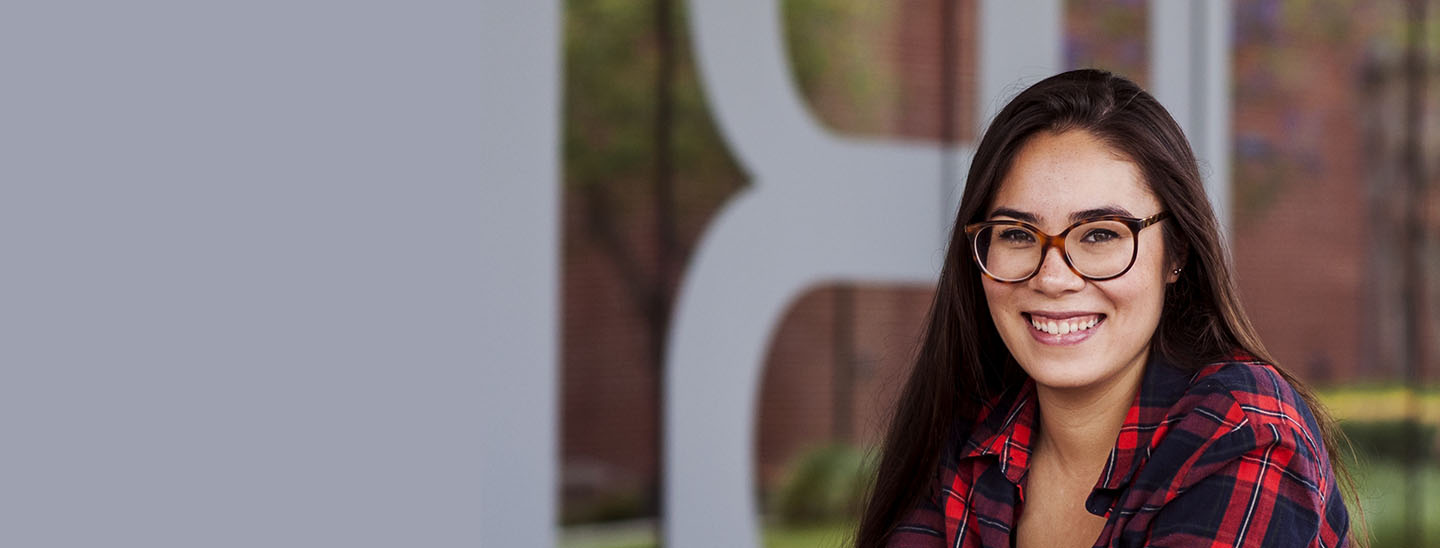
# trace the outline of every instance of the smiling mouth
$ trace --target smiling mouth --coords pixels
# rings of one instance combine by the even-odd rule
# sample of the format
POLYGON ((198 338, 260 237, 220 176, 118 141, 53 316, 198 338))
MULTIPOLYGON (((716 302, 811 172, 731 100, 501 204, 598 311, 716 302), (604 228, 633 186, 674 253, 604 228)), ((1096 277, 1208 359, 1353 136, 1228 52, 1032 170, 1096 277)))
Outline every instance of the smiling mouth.
POLYGON ((1105 314, 1099 314, 1077 315, 1061 319, 1039 316, 1029 313, 1021 313, 1034 330, 1051 335, 1064 335, 1090 330, 1105 320, 1105 314))

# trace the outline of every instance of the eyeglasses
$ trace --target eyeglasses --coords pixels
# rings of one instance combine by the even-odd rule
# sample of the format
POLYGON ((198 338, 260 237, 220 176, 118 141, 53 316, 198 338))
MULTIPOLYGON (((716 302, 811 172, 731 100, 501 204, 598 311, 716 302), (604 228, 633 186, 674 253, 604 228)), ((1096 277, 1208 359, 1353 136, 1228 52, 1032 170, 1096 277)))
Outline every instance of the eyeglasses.
POLYGON ((1004 220, 973 223, 963 227, 972 247, 974 259, 987 276, 999 282, 1016 283, 1026 281, 1038 273, 1049 247, 1058 248, 1068 267, 1080 277, 1094 281, 1102 281, 1116 278, 1126 273, 1134 264, 1138 248, 1138 235, 1141 230, 1168 217, 1167 211, 1143 219, 1114 215, 1091 218, 1077 222, 1057 235, 1050 235, 1025 222, 1004 220))

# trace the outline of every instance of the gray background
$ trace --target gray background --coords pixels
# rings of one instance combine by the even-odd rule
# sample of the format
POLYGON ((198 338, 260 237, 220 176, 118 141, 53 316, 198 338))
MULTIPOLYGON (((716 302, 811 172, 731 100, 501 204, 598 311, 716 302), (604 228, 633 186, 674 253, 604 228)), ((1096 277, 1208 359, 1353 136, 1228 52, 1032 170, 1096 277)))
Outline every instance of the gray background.
POLYGON ((558 8, 555 2, 397 2, 308 0, 204 2, 8 1, 0 13, 0 257, 0 546, 538 546, 552 540, 558 66, 558 8))

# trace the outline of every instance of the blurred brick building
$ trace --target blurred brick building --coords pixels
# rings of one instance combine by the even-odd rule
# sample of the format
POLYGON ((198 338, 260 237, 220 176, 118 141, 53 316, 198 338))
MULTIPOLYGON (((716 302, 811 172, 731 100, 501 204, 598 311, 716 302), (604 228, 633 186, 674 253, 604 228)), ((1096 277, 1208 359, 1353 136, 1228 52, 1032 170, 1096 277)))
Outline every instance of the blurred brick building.
MULTIPOLYGON (((1318 384, 1396 379, 1406 356, 1401 332, 1404 300, 1424 297, 1408 294, 1397 284, 1401 252, 1395 244, 1405 200, 1394 164, 1402 143, 1398 52, 1385 41, 1396 10, 1360 2, 1341 2, 1302 11, 1280 0, 1237 3, 1235 31, 1234 196, 1231 242, 1244 301, 1271 352, 1292 371, 1318 384)), ((572 519, 597 519, 642 511, 656 479, 656 377, 644 308, 634 300, 636 281, 663 274, 654 258, 662 241, 652 200, 628 199, 627 214, 609 222, 630 247, 629 260, 617 259, 611 245, 596 237, 596 209, 571 190, 565 204, 562 473, 566 511, 572 519)), ((931 288, 836 284, 812 290, 794 300, 773 338, 757 403, 757 490, 773 487, 791 460, 808 449, 837 441, 867 445, 877 440, 913 355, 932 294, 931 288)), ((889 7, 832 8, 819 23, 799 20, 786 2, 792 60, 821 56, 820 69, 799 72, 796 79, 816 118, 836 132, 912 139, 969 141, 975 138, 974 79, 975 2, 966 0, 947 8, 938 0, 906 0, 889 7)), ((1065 27, 1067 64, 1115 69, 1145 84, 1145 1, 1068 0, 1065 27)), ((728 194, 711 188, 679 201, 681 247, 693 243, 728 194)), ((1440 135, 1440 101, 1430 97, 1428 135, 1440 135)), ((1440 218, 1440 201, 1433 192, 1426 200, 1435 205, 1431 223, 1440 218)), ((660 283, 663 291, 674 291, 676 271, 660 283)), ((1432 352, 1427 368, 1434 372, 1440 352, 1432 352)), ((645 194, 643 185, 629 185, 626 192, 645 194)))

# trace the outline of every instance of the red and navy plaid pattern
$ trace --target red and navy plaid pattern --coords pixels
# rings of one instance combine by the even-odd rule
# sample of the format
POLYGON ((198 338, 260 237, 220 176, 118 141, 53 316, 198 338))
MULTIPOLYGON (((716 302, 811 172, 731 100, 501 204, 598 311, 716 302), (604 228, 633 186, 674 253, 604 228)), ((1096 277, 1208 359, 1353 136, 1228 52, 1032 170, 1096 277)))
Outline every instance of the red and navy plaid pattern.
MULTIPOLYGON (((1108 519, 1095 547, 1340 547, 1347 543, 1348 518, 1315 417, 1293 388, 1269 365, 1243 355, 1190 372, 1180 370, 1152 353, 1139 390, 1105 467, 1087 501, 1087 511, 1108 519)), ((1032 380, 989 405, 974 428, 942 460, 938 490, 893 530, 888 547, 1010 547, 1027 472, 1038 412, 1032 380)))

